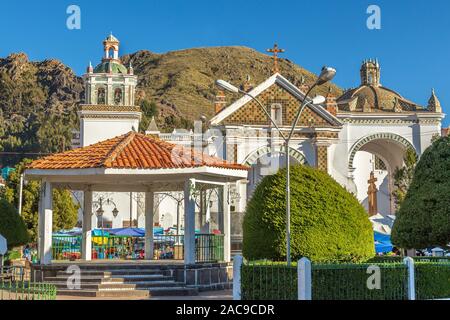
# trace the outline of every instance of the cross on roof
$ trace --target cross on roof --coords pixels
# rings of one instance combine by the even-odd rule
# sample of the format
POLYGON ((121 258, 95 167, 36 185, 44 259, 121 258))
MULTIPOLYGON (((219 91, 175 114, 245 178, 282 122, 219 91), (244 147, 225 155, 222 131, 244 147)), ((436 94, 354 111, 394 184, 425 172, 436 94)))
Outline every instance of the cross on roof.
POLYGON ((275 73, 279 72, 278 63, 278 53, 282 53, 286 51, 285 50, 278 47, 277 43, 276 42, 272 48, 265 50, 268 52, 273 53, 274 62, 274 66, 273 71, 275 73))

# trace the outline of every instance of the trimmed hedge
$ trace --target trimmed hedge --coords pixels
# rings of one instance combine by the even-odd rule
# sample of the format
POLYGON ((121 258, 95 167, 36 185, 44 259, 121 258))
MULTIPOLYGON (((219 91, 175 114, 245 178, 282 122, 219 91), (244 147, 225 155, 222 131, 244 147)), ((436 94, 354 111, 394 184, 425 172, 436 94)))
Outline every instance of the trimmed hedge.
POLYGON ((396 263, 390 263, 388 264, 354 264, 332 265, 312 265, 312 300, 403 300, 407 298, 407 269, 404 264, 396 263), (368 278, 372 275, 367 273, 368 268, 375 265, 380 268, 380 273, 381 289, 369 289, 367 285, 368 278))
POLYGON ((22 245, 27 243, 29 239, 26 227, 22 219, 19 215, 16 210, 9 202, 4 199, 0 199, 0 232, 7 240, 7 245, 9 249, 17 246, 22 245))
POLYGON ((249 264, 243 264, 241 271, 241 286, 242 300, 297 300, 297 270, 296 266, 289 267, 285 264, 266 263, 262 264, 251 263, 249 264))
POLYGON ((441 137, 434 142, 421 156, 414 171, 414 176, 405 198, 396 214, 396 218, 393 226, 391 235, 392 243, 397 246, 403 248, 424 248, 434 246, 446 246, 450 241, 450 199, 449 195, 450 191, 450 137, 441 137))
MULTIPOLYGON (((406 265, 402 263, 393 262, 387 263, 339 264, 312 264, 312 300, 407 300, 407 284, 408 274, 406 265), (381 277, 381 289, 367 289, 367 281, 371 274, 367 272, 369 266, 375 266, 380 267, 381 277)), ((243 300, 297 300, 297 268, 294 262, 290 268, 285 263, 267 262, 257 262, 243 263, 241 271, 241 291, 243 300)), ((450 263, 430 262, 415 262, 415 271, 416 299, 437 299, 450 297, 450 263)))
POLYGON ((429 299, 450 298, 450 263, 422 262, 415 262, 416 292, 416 299, 429 299))
MULTIPOLYGON (((292 259, 296 260, 304 256, 315 262, 335 261, 359 262, 374 256, 374 240, 372 226, 365 210, 356 198, 326 173, 306 166, 291 166, 291 247, 292 259)), ((281 169, 277 174, 265 177, 259 184, 247 206, 243 224, 243 256, 250 260, 266 259, 273 260, 285 260, 286 254, 286 217, 285 213, 286 203, 285 197, 286 169, 281 169)))

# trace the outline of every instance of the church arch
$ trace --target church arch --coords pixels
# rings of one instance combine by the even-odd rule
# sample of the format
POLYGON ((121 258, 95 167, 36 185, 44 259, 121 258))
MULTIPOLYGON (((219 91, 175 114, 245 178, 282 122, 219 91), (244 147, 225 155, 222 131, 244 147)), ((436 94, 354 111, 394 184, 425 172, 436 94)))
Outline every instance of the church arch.
POLYGON ((413 150, 418 154, 413 144, 403 137, 397 134, 393 133, 383 132, 385 133, 379 133, 368 135, 362 138, 355 143, 352 147, 349 156, 348 169, 351 170, 353 169, 353 163, 356 153, 361 150, 364 146, 372 141, 377 140, 382 140, 393 141, 401 145, 407 149, 409 148, 413 150))
MULTIPOLYGON (((264 146, 257 149, 248 155, 244 161, 243 162, 244 165, 252 166, 252 165, 256 164, 258 159, 267 154, 274 153, 280 153, 285 154, 285 148, 283 145, 279 145, 272 148, 268 146, 264 146)), ((301 152, 291 147, 289 149, 289 155, 296 160, 301 164, 308 164, 308 163, 305 157, 301 152)))

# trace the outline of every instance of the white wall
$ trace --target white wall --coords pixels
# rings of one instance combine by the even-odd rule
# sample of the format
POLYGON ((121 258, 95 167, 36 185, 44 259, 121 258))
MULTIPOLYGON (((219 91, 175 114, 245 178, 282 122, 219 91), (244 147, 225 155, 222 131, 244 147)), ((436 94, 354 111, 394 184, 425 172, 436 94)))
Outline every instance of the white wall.
POLYGON ((81 142, 82 146, 86 146, 118 136, 131 132, 134 126, 136 132, 139 128, 139 121, 136 119, 81 119, 81 142))

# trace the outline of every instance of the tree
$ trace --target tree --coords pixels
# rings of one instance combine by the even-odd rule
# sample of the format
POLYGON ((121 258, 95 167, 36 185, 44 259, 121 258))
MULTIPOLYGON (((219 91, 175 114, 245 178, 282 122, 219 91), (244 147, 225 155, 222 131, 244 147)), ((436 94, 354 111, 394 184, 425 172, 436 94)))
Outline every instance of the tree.
POLYGON ((142 114, 142 118, 140 122, 139 129, 140 132, 145 132, 149 125, 151 121, 152 117, 156 117, 158 114, 158 110, 157 106, 155 102, 150 102, 147 100, 143 100, 140 104, 142 114))
MULTIPOLYGON (((374 256, 374 241, 372 227, 366 212, 354 195, 347 191, 326 173, 306 166, 291 166, 291 247, 292 259, 298 259, 304 256, 314 261, 360 261, 374 256)), ((275 175, 267 176, 260 182, 247 206, 243 227, 243 254, 248 259, 259 259, 284 260, 286 256, 285 213, 285 194, 286 170, 282 169, 275 175)))
MULTIPOLYGON (((66 229, 70 229, 74 227, 77 222, 79 205, 75 204, 72 198, 71 193, 67 190, 61 190, 53 189, 53 230, 66 229)), ((21 214, 29 234, 31 240, 36 241, 37 237, 38 211, 38 207, 40 188, 40 182, 36 181, 28 181, 23 188, 22 210, 21 214)), ((19 199, 19 190, 20 176, 23 172, 25 168, 32 160, 26 159, 15 167, 15 171, 11 173, 7 181, 5 189, 2 197, 13 206, 17 207, 19 199)))
POLYGON ((405 198, 398 212, 393 226, 391 238, 393 243, 403 248, 424 248, 432 246, 446 246, 450 241, 450 153, 450 137, 442 137, 434 142, 422 155, 415 169, 412 181, 405 198))
POLYGON ((26 227, 22 219, 18 214, 16 209, 9 202, 4 199, 0 199, 0 234, 4 236, 7 240, 8 249, 28 243, 28 236, 26 227))
POLYGON ((416 153, 413 149, 409 148, 406 151, 404 158, 404 166, 401 168, 396 168, 393 175, 394 177, 394 188, 393 194, 397 208, 398 210, 405 197, 412 180, 415 166, 417 162, 417 157, 416 153))

